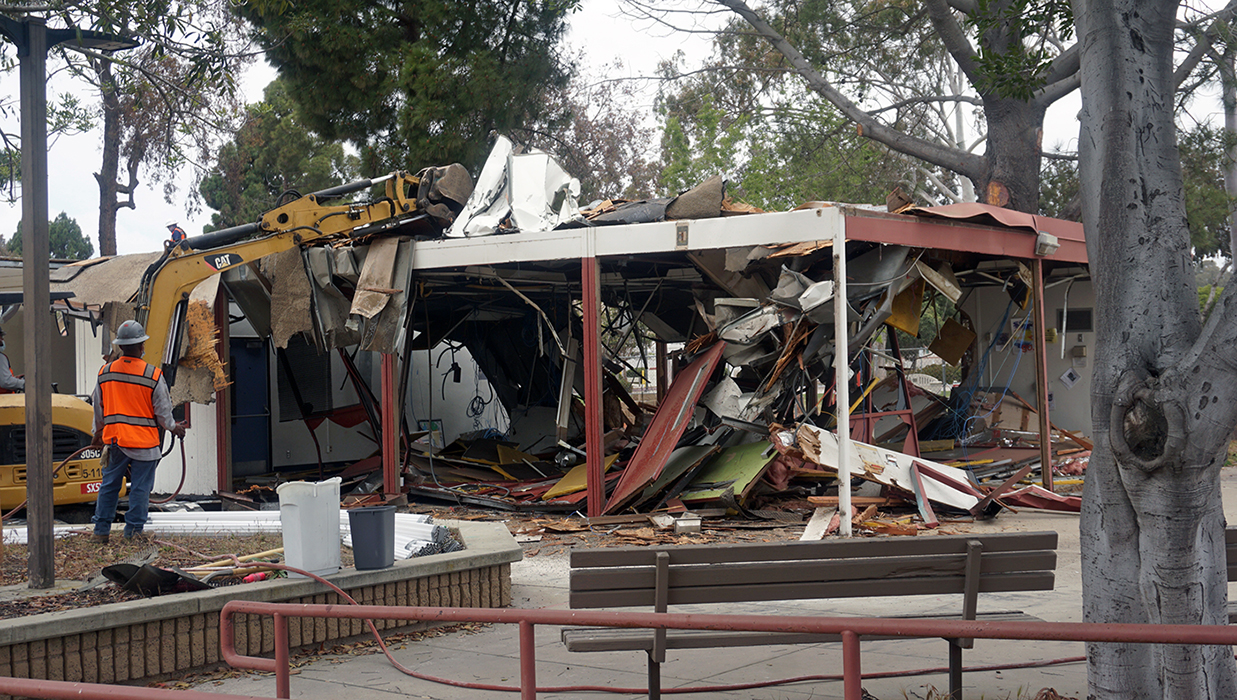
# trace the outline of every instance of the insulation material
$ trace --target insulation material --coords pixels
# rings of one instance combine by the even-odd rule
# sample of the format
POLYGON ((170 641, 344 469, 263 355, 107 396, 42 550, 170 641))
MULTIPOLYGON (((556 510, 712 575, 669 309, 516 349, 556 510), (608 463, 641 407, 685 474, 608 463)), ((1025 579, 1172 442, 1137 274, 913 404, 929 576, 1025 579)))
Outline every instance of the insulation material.
POLYGON ((106 259, 87 261, 64 266, 50 273, 50 288, 51 292, 70 291, 74 293, 73 301, 94 306, 102 306, 109 303, 126 303, 137 290, 143 274, 149 266, 161 257, 161 253, 145 253, 141 254, 118 256, 106 259))
POLYGON ((294 248, 269 256, 266 273, 272 284, 271 297, 271 316, 272 338, 277 348, 287 348, 289 339, 295 334, 310 331, 313 327, 310 312, 312 288, 303 266, 299 249, 294 248))
POLYGON ((722 176, 716 175, 677 197, 666 206, 666 218, 671 220, 682 219, 696 219, 713 218, 720 215, 725 194, 725 186, 726 182, 722 176))
MULTIPOLYGON (((350 314, 371 319, 384 309, 395 290, 391 288, 399 242, 398 238, 390 237, 379 239, 369 246, 369 251, 366 257, 359 284, 350 309, 350 314)), ((348 321, 354 329, 360 326, 356 318, 348 321)))
POLYGON ((217 353, 217 341, 219 330, 215 323, 213 311, 205 304, 199 301, 191 301, 186 314, 186 341, 182 347, 181 367, 190 369, 203 368, 210 372, 213 390, 218 391, 223 389, 229 384, 226 371, 217 353))

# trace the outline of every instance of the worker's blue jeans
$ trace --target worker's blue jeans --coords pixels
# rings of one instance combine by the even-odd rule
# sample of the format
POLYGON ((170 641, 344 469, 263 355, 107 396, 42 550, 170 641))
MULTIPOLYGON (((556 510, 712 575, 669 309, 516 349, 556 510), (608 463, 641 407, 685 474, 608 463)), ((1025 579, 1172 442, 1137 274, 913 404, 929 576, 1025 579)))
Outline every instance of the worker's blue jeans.
POLYGON ((116 445, 109 449, 108 463, 104 469, 93 521, 95 535, 107 535, 116 513, 120 490, 126 473, 126 468, 130 469, 130 478, 128 496, 129 506, 125 516, 124 536, 128 537, 142 532, 148 516, 149 498, 159 460, 147 461, 133 460, 116 445))

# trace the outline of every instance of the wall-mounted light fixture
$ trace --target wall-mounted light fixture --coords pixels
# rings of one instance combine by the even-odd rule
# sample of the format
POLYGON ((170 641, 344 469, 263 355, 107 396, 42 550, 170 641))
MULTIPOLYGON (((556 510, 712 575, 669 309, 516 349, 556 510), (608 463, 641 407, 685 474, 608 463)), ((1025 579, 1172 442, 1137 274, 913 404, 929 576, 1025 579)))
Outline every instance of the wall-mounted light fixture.
POLYGON ((1047 256, 1053 254, 1059 247, 1059 243, 1057 237, 1046 232, 1040 231, 1037 236, 1035 247, 1035 255, 1040 256, 1047 256))

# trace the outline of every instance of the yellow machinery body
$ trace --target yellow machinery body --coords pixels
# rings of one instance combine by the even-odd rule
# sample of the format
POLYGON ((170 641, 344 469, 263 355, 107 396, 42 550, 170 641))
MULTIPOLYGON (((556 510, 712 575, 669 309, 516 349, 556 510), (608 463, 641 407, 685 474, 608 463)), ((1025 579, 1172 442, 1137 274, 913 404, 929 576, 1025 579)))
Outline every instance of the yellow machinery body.
MULTIPOLYGON (((0 395, 0 507, 7 511, 21 504, 26 498, 27 469, 25 443, 25 396, 21 393, 0 395)), ((73 453, 90 444, 93 418, 93 406, 81 399, 71 395, 52 394, 52 434, 54 462, 46 467, 48 473, 73 453)), ((56 506, 95 502, 102 477, 101 450, 93 447, 66 464, 54 478, 53 501, 56 506)))

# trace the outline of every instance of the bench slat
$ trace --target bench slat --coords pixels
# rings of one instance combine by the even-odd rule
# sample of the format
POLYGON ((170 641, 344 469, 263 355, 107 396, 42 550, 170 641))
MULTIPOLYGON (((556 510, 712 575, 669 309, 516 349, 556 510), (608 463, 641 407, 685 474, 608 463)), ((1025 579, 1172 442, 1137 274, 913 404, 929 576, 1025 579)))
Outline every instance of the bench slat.
POLYGON ((778 560, 827 559, 965 553, 968 540, 980 539, 986 552, 1057 549, 1057 532, 1038 532, 1033 533, 1003 533, 978 536, 948 536, 836 540, 805 542, 755 543, 658 547, 632 547, 571 550, 569 565, 573 568, 611 566, 650 566, 654 564, 656 552, 671 551, 674 564, 716 564, 778 560))
MULTIPOLYGON (((889 557, 878 559, 847 559, 732 563, 724 565, 679 565, 672 553, 669 588, 701 586, 860 580, 868 579, 943 576, 965 576, 966 554, 889 557)), ((600 568, 590 569, 578 568, 570 572, 570 588, 574 591, 593 591, 655 587, 656 567, 644 567, 600 568)), ((989 574, 1053 570, 1056 564, 1056 552, 1052 550, 988 553, 981 556, 981 575, 989 574)))
MULTIPOLYGON (((729 586, 676 587, 669 590, 669 605, 710 603, 908 595, 961 594, 964 590, 965 580, 963 576, 951 577, 938 576, 838 581, 817 581, 786 583, 757 583, 729 586)), ((654 602, 654 591, 648 587, 616 590, 594 591, 571 590, 569 600, 570 608, 592 608, 652 606, 654 602)), ((978 588, 980 592, 998 592, 1048 590, 1053 588, 1055 573, 1050 571, 984 575, 978 588)))
MULTIPOLYGON (((841 641, 840 635, 820 634, 698 630, 672 630, 667 630, 666 649, 697 649, 704 648, 827 643, 841 641)), ((627 651, 648 650, 652 648, 654 639, 653 630, 628 628, 588 628, 568 627, 561 631, 562 641, 569 652, 627 651)), ((1000 611, 976 615, 979 621, 1042 621, 1038 618, 1018 611, 1000 611)), ((912 619, 961 619, 960 615, 933 615, 929 616, 916 616, 912 619)), ((864 636, 865 641, 897 638, 889 636, 864 636)))

